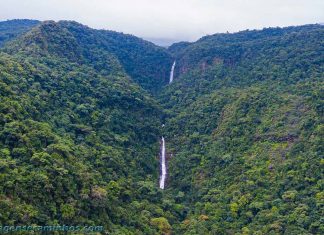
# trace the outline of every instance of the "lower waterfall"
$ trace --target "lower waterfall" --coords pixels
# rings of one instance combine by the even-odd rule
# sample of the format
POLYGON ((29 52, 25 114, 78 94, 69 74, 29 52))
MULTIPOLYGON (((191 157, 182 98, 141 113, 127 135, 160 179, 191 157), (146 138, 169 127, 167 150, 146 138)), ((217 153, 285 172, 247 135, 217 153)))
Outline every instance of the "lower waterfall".
POLYGON ((167 171, 166 164, 165 147, 165 141, 164 137, 162 137, 162 141, 161 154, 161 169, 160 182, 159 187, 162 189, 166 188, 165 187, 165 183, 167 171))

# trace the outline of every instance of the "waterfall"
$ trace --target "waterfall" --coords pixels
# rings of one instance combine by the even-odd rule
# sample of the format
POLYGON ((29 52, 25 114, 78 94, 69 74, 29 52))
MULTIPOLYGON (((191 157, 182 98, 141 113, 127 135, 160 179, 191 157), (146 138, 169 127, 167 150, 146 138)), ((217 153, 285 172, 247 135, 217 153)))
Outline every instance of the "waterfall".
POLYGON ((164 137, 162 137, 162 141, 161 156, 161 171, 160 182, 160 186, 158 186, 162 189, 164 189, 165 185, 165 181, 167 172, 166 165, 165 146, 165 142, 164 137))
POLYGON ((176 63, 176 61, 174 61, 174 62, 171 69, 170 76, 169 84, 171 84, 173 81, 174 71, 176 63))

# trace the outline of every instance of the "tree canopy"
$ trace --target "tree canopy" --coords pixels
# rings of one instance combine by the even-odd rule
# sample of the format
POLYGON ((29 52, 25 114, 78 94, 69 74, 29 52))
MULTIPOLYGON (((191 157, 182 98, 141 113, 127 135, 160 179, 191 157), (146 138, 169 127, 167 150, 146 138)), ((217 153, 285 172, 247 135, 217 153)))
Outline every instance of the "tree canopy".
POLYGON ((320 25, 314 25, 246 31, 232 34, 217 34, 204 37, 193 43, 185 42, 177 43, 166 49, 131 35, 105 30, 96 30, 72 21, 39 21, 17 20, 0 23, 0 225, 102 225, 108 234, 324 234, 322 222, 324 197, 323 188, 323 76, 324 28, 320 25), (168 174, 166 190, 158 188, 160 137, 165 136, 168 161, 168 174), (168 84, 170 68, 176 59, 174 83, 168 84))

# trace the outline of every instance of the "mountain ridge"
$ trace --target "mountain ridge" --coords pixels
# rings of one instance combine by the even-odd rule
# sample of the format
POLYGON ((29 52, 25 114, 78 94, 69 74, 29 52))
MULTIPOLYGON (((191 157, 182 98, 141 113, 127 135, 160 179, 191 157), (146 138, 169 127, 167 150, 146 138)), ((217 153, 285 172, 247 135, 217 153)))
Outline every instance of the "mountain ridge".
POLYGON ((324 231, 321 222, 321 207, 323 200, 322 160, 323 106, 323 26, 315 25, 247 31, 234 34, 218 34, 205 37, 193 43, 182 42, 165 49, 131 35, 104 30, 95 30, 76 22, 66 21, 45 21, 9 39, 0 50, 0 223, 11 225, 37 224, 102 225, 107 233, 114 234, 320 234, 324 231), (165 190, 159 189, 159 143, 162 136, 165 138, 168 170, 165 190), (169 85, 169 75, 173 61, 176 60, 174 81, 169 85))

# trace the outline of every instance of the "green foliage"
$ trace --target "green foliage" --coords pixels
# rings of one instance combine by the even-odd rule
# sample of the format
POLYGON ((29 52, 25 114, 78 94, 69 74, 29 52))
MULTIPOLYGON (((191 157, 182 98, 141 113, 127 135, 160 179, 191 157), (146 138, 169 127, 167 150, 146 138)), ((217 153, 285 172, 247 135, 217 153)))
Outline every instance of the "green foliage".
POLYGON ((61 25, 53 22, 45 22, 8 44, 0 55, 0 147, 1 151, 0 182, 0 223, 10 225, 28 224, 47 225, 51 224, 92 225, 103 225, 108 232, 133 234, 144 233, 154 234, 158 231, 146 217, 139 216, 145 211, 155 216, 165 216, 161 203, 161 194, 155 185, 158 180, 158 141, 160 137, 160 125, 163 112, 157 103, 148 93, 131 80, 116 57, 103 50, 98 52, 84 51, 72 33, 61 25), (143 195, 142 183, 144 180, 150 186, 143 195), (138 200, 141 206, 135 207, 131 204, 138 200), (86 55, 94 57, 91 61, 86 55), (158 209, 161 213, 155 214, 158 209))
POLYGON ((158 227, 159 230, 161 234, 168 235, 166 234, 171 234, 171 227, 167 220, 168 219, 166 219, 162 217, 158 218, 155 218, 151 219, 151 221, 152 225, 158 227))
POLYGON ((218 34, 205 37, 194 43, 180 43, 173 45, 167 50, 130 35, 103 30, 95 30, 74 22, 43 22, 25 33, 34 23, 15 21, 0 24, 0 43, 8 41, 0 53, 0 224, 13 225, 38 224, 103 225, 109 234, 320 234, 324 232, 321 221, 323 201, 323 160, 320 156, 323 152, 323 26, 316 25, 282 28, 271 28, 258 31, 245 31, 234 34, 218 34), (158 163, 159 141, 162 134, 166 139, 169 172, 167 188, 162 191, 158 188, 158 163), (170 67, 175 57, 177 61, 174 83, 167 85, 170 67))
POLYGON ((170 180, 169 184, 170 192, 176 199, 179 192, 184 194, 181 200, 184 206, 191 209, 182 224, 172 227, 180 234, 316 234, 324 232, 319 225, 321 218, 321 205, 315 202, 323 190, 322 179, 323 172, 320 165, 321 159, 323 133, 319 131, 322 127, 323 115, 319 93, 323 93, 323 26, 317 25, 308 26, 266 29, 259 31, 245 31, 235 34, 219 34, 205 37, 194 43, 183 45, 176 45, 170 49, 177 60, 176 78, 173 84, 165 88, 159 96, 159 100, 168 111, 168 118, 163 132, 168 144, 168 150, 174 154, 169 163, 170 180), (201 220, 201 215, 207 216, 209 220, 201 220))
POLYGON ((9 20, 1 22, 0 23, 0 47, 1 47, 7 42, 13 39, 26 32, 38 24, 39 24, 39 21, 35 20, 19 19, 15 19, 17 20, 9 20))

